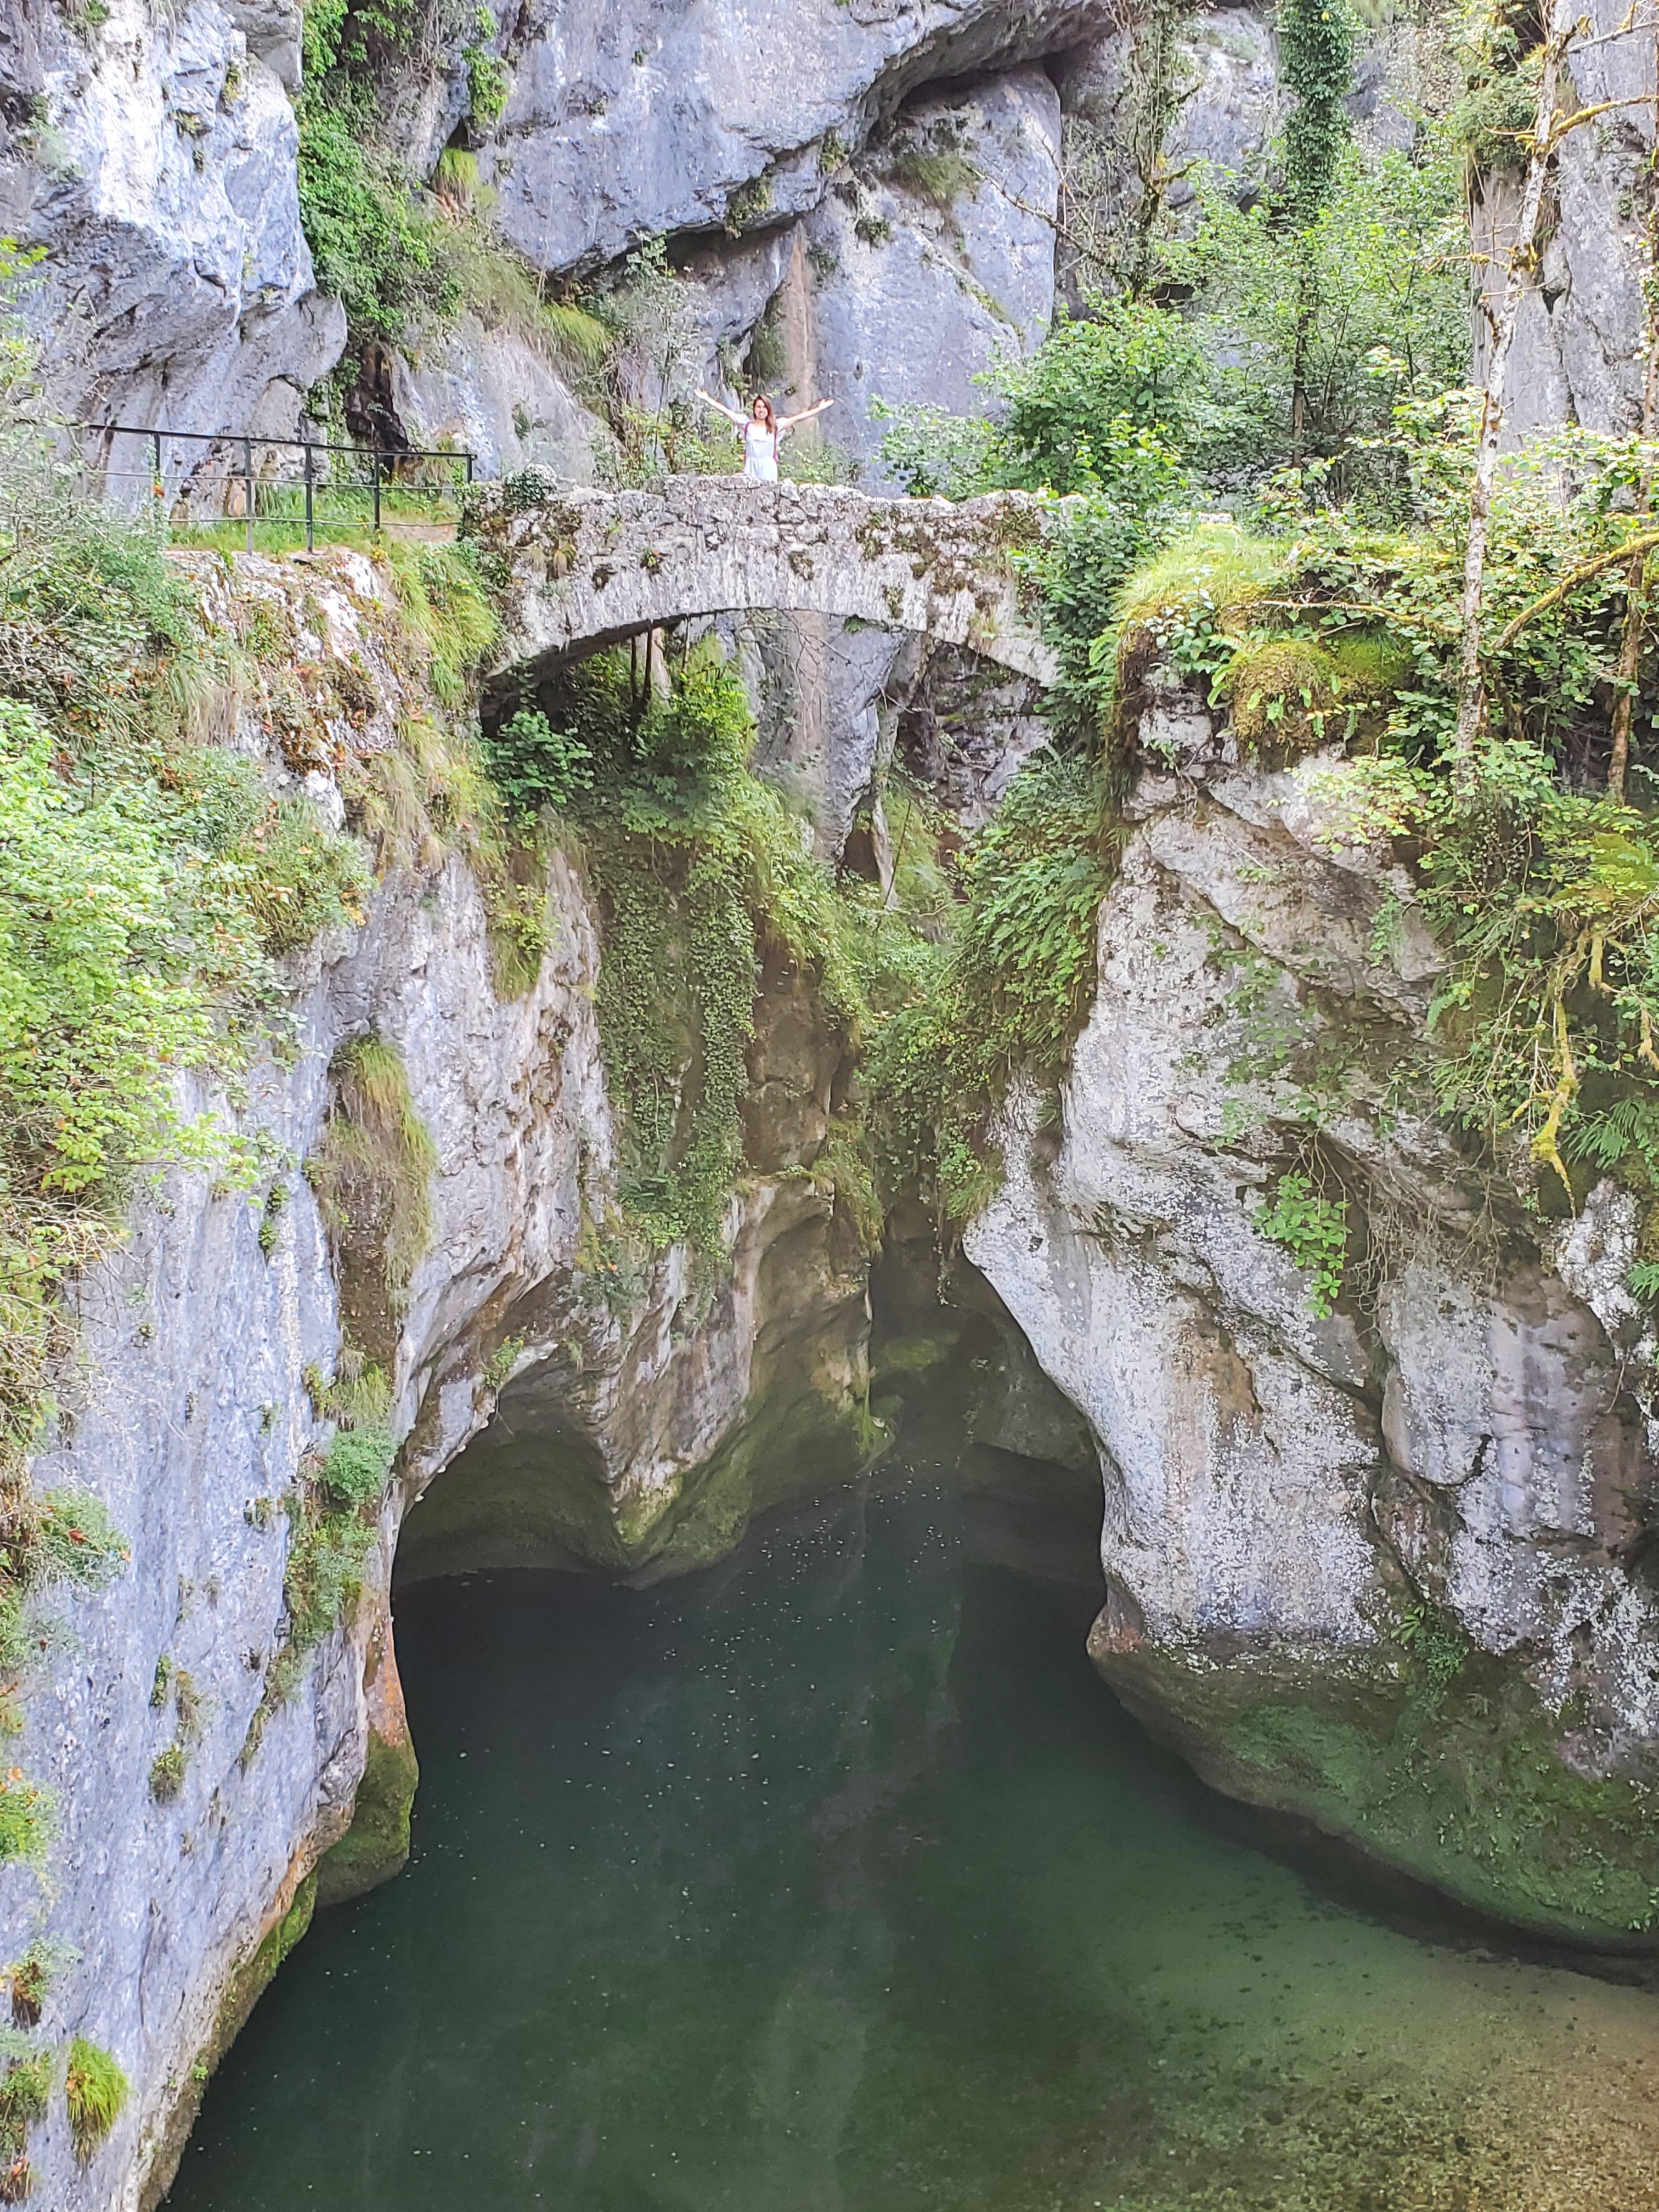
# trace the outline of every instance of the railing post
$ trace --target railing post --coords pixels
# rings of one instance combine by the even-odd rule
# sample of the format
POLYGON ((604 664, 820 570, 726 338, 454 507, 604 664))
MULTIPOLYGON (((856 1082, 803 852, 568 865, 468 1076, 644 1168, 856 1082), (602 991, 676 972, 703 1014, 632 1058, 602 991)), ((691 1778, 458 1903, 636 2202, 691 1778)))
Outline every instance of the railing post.
POLYGON ((152 432, 152 518, 158 525, 162 516, 163 489, 161 468, 162 457, 161 432, 157 429, 152 432))
POLYGON ((254 549, 254 483, 252 462, 252 439, 246 436, 242 439, 245 500, 245 537, 246 550, 251 555, 254 549))
POLYGON ((306 549, 309 552, 314 550, 313 524, 313 448, 309 441, 305 442, 305 528, 306 549))
POLYGON ((373 521, 374 532, 377 538, 381 531, 381 501, 380 455, 377 449, 372 456, 373 521))

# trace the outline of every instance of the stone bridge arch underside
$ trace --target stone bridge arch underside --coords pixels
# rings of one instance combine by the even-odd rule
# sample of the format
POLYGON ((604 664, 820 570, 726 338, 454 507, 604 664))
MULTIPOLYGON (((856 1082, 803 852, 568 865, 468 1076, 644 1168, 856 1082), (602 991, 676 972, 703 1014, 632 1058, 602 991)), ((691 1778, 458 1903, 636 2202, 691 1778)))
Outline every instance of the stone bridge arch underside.
POLYGON ((501 693, 526 666, 580 656, 647 630, 692 617, 760 611, 807 611, 921 635, 963 647, 1047 686, 1057 670, 1037 621, 1036 591, 1018 557, 1040 549, 1060 503, 1009 491, 962 502, 875 495, 843 487, 681 476, 651 489, 610 493, 509 478, 474 495, 465 534, 507 562, 507 624, 491 688, 501 693))

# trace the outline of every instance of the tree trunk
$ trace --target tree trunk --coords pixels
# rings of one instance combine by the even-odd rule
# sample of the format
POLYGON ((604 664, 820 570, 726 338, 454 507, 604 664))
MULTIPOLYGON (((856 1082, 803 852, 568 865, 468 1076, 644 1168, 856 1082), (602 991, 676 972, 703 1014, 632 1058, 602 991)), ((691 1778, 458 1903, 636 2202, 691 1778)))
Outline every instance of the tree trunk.
POLYGON ((1577 24, 1574 0, 1551 0, 1534 120, 1515 238, 1509 252, 1504 293, 1496 313, 1488 309, 1493 341, 1484 386, 1480 433, 1472 495, 1462 599, 1462 634, 1455 752, 1465 772, 1483 724, 1485 702, 1480 653, 1480 619, 1492 495, 1504 411, 1509 361, 1522 304, 1536 275, 1539 219, 1554 148, 1554 125, 1561 61, 1577 24))
POLYGON ((1304 235, 1298 253, 1296 321, 1292 357, 1292 382, 1290 425, 1294 458, 1299 467, 1304 459, 1308 409, 1307 362, 1314 313, 1313 283, 1308 266, 1308 245, 1304 235))

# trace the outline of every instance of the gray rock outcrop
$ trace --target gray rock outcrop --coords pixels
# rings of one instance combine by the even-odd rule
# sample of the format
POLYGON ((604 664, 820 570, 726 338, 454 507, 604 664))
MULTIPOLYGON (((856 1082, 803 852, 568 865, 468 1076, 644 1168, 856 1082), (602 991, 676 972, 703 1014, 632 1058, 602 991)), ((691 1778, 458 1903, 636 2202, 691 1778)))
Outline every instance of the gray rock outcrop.
POLYGON ((1042 340, 1052 316, 1060 125, 1059 95, 1044 71, 1030 70, 1003 75, 974 94, 913 103, 878 156, 843 172, 805 226, 802 389, 836 401, 825 433, 878 482, 877 458, 887 424, 872 409, 930 405, 954 414, 994 414, 994 400, 975 380, 1001 360, 1020 358, 1042 340))
POLYGON ((822 197, 824 171, 862 144, 874 123, 920 84, 1029 60, 1085 37, 1107 14, 1091 0, 813 0, 792 12, 787 27, 759 24, 744 10, 720 5, 685 11, 673 0, 631 0, 600 18, 579 0, 556 0, 517 60, 514 89, 484 155, 484 175, 498 190, 504 232, 537 266, 558 270, 609 261, 653 233, 755 229, 810 210, 822 197))
POLYGON ((1420 1038, 1437 959, 1389 856, 1343 843, 1321 788, 1341 771, 1328 763, 1279 775, 1217 767, 1215 751, 1180 779, 1144 775, 1118 878, 1099 915, 1099 993, 1065 1081, 1057 1138, 1032 1096, 1015 1100, 1000 1140, 1004 1184, 967 1232, 964 1245, 1094 1435, 1103 1474, 1108 1599, 1093 1649, 1121 1694, 1225 1790, 1305 1816, 1488 1911, 1610 1943, 1650 1929, 1656 1838, 1645 1795, 1659 1771, 1659 1612, 1635 1560, 1652 1461, 1632 1389, 1650 1356, 1620 1285, 1634 1231, 1604 1194, 1559 1254, 1539 1248, 1425 1115, 1388 1097, 1420 1038), (1324 1311, 1291 1244, 1266 1233, 1262 1209, 1291 1172, 1318 1177, 1346 1210, 1346 1295, 1324 1311), (1337 1085, 1311 1142, 1303 1081, 1337 1085))
MULTIPOLYGON (((1650 167, 1655 142, 1655 32, 1612 0, 1596 0, 1586 13, 1591 35, 1569 50, 1565 107, 1607 110, 1564 132, 1559 143, 1537 285, 1523 299, 1510 365, 1507 432, 1511 440, 1571 420, 1597 431, 1626 432, 1641 427, 1649 348, 1642 289, 1653 186, 1650 167)), ((1474 247, 1488 294, 1502 295, 1520 200, 1519 176, 1501 173, 1486 180, 1474 208, 1474 247)), ((1478 364, 1489 339, 1484 316, 1476 325, 1478 364)))
POLYGON ((507 330, 490 330, 470 313, 416 345, 390 354, 392 410, 411 445, 426 449, 453 447, 471 451, 478 477, 493 479, 533 467, 576 484, 599 483, 616 443, 606 424, 579 399, 538 343, 507 330))
MULTIPOLYGON (((175 15, 143 0, 117 0, 105 21, 75 29, 52 8, 27 9, 0 58, 0 230, 48 257, 21 304, 42 340, 46 386, 53 405, 71 421, 165 421, 179 430, 295 432, 306 390, 338 358, 346 329, 340 306, 318 293, 298 212, 296 124, 283 83, 295 81, 296 15, 280 7, 234 10, 204 0, 175 15)), ((118 455, 118 488, 148 497, 149 462, 137 452, 118 455)), ((172 467, 187 470, 182 447, 172 467)))

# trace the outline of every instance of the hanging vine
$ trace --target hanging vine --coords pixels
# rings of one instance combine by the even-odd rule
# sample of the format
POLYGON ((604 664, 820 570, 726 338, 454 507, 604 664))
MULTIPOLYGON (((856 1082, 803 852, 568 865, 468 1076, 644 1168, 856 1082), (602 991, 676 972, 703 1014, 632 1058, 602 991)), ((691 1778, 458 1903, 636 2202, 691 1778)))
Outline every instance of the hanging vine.
POLYGON ((1311 235, 1334 182, 1352 130, 1346 103, 1352 88, 1356 21, 1348 0, 1284 0, 1279 20, 1280 78, 1297 97, 1285 128, 1279 214, 1297 236, 1291 422, 1293 448, 1300 453, 1308 416, 1308 361, 1318 307, 1317 267, 1311 235))

